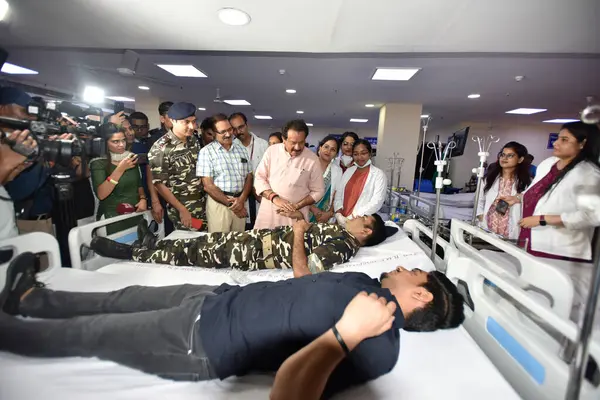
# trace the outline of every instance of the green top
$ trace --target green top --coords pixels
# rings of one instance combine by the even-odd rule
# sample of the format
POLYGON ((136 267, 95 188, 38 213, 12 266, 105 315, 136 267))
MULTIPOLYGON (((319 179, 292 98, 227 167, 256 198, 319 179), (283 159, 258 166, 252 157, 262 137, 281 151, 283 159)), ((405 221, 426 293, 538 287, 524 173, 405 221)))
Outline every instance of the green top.
MULTIPOLYGON (((123 203, 128 203, 134 206, 140 201, 138 188, 142 187, 139 168, 131 168, 125 171, 119 180, 119 182, 108 197, 99 201, 99 206, 96 218, 99 220, 103 215, 107 219, 118 215, 116 209, 118 204, 123 203)), ((93 190, 98 198, 98 188, 117 167, 111 163, 109 169, 110 173, 107 172, 106 166, 108 161, 104 159, 97 159, 90 162, 90 167, 93 190)), ((106 231, 110 234, 137 225, 137 219, 134 218, 123 222, 110 225, 106 231)))

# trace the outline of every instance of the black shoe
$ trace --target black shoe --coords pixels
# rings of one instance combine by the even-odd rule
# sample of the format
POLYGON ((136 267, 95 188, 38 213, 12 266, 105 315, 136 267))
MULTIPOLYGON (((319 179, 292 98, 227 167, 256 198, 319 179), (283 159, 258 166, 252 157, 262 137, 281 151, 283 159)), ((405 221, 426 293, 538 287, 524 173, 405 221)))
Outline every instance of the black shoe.
POLYGON ((153 223, 156 224, 154 221, 151 222, 149 227, 145 219, 142 219, 138 224, 137 228, 138 240, 134 241, 134 246, 141 247, 145 247, 150 249, 154 249, 157 241, 157 237, 152 232, 151 228, 153 223))
POLYGON ((32 253, 27 252, 19 255, 7 266, 5 277, 5 281, 0 297, 0 307, 3 312, 12 315, 18 315, 21 298, 28 290, 36 287, 41 288, 45 285, 37 281, 35 277, 37 272, 39 272, 39 259, 32 253))
POLYGON ((104 237, 94 237, 90 244, 90 248, 97 254, 104 257, 126 260, 131 260, 133 257, 133 246, 117 242, 104 237))

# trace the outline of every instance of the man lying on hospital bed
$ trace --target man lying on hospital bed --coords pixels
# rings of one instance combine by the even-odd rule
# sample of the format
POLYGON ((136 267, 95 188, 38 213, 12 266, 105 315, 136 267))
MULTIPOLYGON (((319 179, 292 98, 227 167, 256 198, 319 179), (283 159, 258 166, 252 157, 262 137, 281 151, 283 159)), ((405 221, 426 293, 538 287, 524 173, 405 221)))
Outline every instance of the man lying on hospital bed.
POLYGON ((335 273, 329 272, 276 282, 253 283, 242 287, 223 284, 219 286, 191 285, 156 287, 133 286, 109 293, 81 293, 54 291, 43 287, 35 278, 38 267, 34 253, 22 253, 1 271, 6 278, 0 297, 0 350, 33 357, 96 357, 169 379, 195 381, 277 371, 288 358, 300 350, 279 375, 279 388, 281 380, 310 379, 310 372, 300 369, 297 376, 289 373, 290 364, 297 365, 296 359, 315 350, 311 343, 324 335, 334 336, 347 354, 327 379, 298 386, 318 397, 320 391, 328 397, 349 387, 367 382, 392 371, 399 357, 400 329, 415 331, 431 331, 458 327, 464 320, 463 299, 452 282, 440 272, 409 271, 400 267, 376 280, 362 273, 335 273), (352 325, 340 319, 353 298, 361 292, 373 294, 395 304, 394 320, 389 329, 359 344, 352 325), (19 314, 37 319, 31 320, 15 318, 19 314))
POLYGON ((289 215, 297 219, 292 226, 284 226, 273 229, 256 229, 243 232, 211 233, 196 238, 154 241, 144 222, 138 227, 139 245, 129 245, 116 242, 104 237, 96 237, 92 239, 90 247, 100 256, 149 263, 160 263, 181 266, 194 266, 210 268, 232 268, 247 271, 271 268, 293 269, 295 278, 328 270, 335 265, 346 262, 355 255, 360 247, 377 245, 386 239, 386 227, 380 216, 375 214, 349 220, 345 227, 324 223, 310 224, 304 220, 300 211, 289 215))

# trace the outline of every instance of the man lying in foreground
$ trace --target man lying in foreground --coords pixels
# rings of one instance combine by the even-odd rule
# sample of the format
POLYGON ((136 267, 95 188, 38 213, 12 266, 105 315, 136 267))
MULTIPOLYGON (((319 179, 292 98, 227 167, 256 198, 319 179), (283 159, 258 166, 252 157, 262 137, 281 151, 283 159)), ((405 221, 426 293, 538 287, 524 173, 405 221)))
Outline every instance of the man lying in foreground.
POLYGON ((193 239, 162 240, 157 243, 152 238, 148 239, 149 232, 144 232, 143 225, 138 226, 138 234, 141 245, 132 246, 119 243, 103 237, 93 237, 90 247, 100 256, 150 263, 159 263, 183 266, 196 266, 210 268, 233 268, 246 271, 277 268, 286 269, 293 268, 295 278, 328 270, 335 265, 346 262, 355 255, 360 247, 377 245, 386 239, 386 227, 380 216, 375 214, 348 221, 345 228, 335 224, 309 224, 298 211, 297 219, 292 226, 284 226, 273 229, 256 229, 243 232, 211 233, 193 239))
POLYGON ((382 276, 380 281, 361 273, 325 273, 276 282, 259 282, 242 287, 223 284, 219 286, 189 285, 158 287, 133 286, 109 293, 77 293, 48 290, 36 281, 36 257, 30 253, 20 254, 8 267, 4 287, 0 295, 0 350, 33 357, 98 357, 165 378, 176 380, 203 380, 277 371, 287 358, 331 329, 348 348, 348 355, 334 369, 323 390, 325 398, 352 386, 372 380, 391 371, 398 360, 400 329, 415 331, 431 331, 458 327, 464 321, 463 300, 455 286, 441 272, 408 271, 401 267, 382 276), (340 321, 345 308, 356 295, 362 291, 382 297, 396 305, 392 327, 374 337, 357 344, 354 335, 340 321), (24 320, 10 316, 19 314, 40 319, 24 320))

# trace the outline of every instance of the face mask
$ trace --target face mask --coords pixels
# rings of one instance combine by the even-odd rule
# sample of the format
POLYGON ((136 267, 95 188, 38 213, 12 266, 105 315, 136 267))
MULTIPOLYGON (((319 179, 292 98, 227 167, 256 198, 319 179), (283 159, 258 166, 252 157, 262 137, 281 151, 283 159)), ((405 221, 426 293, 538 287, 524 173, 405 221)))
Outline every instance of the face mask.
POLYGON ((114 153, 112 152, 108 152, 110 153, 110 157, 112 162, 120 162, 124 159, 128 157, 129 157, 130 154, 133 154, 129 151, 126 151, 121 154, 114 153))
POLYGON ((358 169, 362 169, 367 167, 371 165, 371 159, 370 159, 364 164, 366 165, 360 166, 357 164, 356 165, 358 169))
POLYGON ((353 162, 353 158, 352 156, 342 155, 341 159, 343 164, 346 166, 348 166, 353 162))

